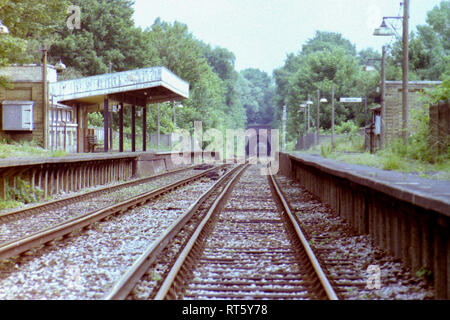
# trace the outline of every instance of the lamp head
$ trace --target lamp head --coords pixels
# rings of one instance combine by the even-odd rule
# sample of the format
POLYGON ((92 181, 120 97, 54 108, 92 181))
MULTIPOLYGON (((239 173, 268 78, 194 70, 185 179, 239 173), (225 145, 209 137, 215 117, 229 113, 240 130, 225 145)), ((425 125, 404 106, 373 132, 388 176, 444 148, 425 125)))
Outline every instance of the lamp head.
POLYGON ((363 71, 369 72, 376 71, 375 67, 368 65, 363 67, 363 71))
POLYGON ((63 63, 61 59, 60 60, 55 66, 56 70, 59 72, 61 72, 65 70, 66 69, 66 65, 63 63))
POLYGON ((8 34, 10 33, 8 28, 4 25, 3 24, 1 20, 0 21, 0 34, 8 34))
POLYGON ((392 30, 387 25, 384 19, 383 19, 382 23, 378 29, 377 27, 374 31, 373 35, 376 36, 393 36, 394 34, 392 30))

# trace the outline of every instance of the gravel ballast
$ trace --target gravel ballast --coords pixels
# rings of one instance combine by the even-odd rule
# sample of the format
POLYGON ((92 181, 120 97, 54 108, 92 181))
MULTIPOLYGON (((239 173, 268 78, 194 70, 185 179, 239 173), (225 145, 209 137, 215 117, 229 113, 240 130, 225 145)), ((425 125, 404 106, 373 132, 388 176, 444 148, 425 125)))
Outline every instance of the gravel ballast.
POLYGON ((167 194, 146 205, 122 214, 113 216, 109 220, 95 223, 87 230, 82 230, 68 238, 41 249, 35 249, 17 258, 1 261, 0 266, 0 299, 101 299, 121 276, 150 244, 202 194, 216 181, 206 178, 202 179, 167 194))
POLYGON ((296 181, 278 174, 277 179, 294 212, 300 221, 312 248, 318 257, 324 264, 328 274, 342 290, 338 293, 339 299, 362 300, 382 299, 391 300, 414 300, 433 299, 434 295, 432 286, 424 278, 412 273, 410 269, 406 267, 399 261, 387 253, 373 245, 373 241, 369 235, 359 235, 354 232, 349 225, 330 208, 322 203, 313 195, 306 190, 296 181), (345 281, 346 276, 351 276, 352 281, 345 281), (379 270, 380 276, 376 275, 379 270))
POLYGON ((0 244, 20 238, 42 230, 49 227, 77 217, 95 210, 115 204, 142 193, 150 191, 175 182, 195 175, 201 173, 201 171, 190 169, 188 170, 179 172, 156 178, 148 182, 138 185, 129 187, 125 187, 119 190, 111 192, 106 192, 83 201, 74 203, 37 213, 33 213, 25 216, 16 218, 11 217, 9 221, 0 221, 0 244))

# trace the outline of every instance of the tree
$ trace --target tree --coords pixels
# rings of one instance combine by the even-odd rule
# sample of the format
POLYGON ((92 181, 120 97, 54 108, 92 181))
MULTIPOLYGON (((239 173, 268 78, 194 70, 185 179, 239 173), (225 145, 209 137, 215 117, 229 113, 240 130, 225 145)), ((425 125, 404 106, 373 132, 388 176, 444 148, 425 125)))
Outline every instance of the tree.
POLYGON ((145 67, 151 65, 155 60, 155 53, 145 46, 145 40, 142 30, 134 26, 132 1, 124 0, 99 1, 95 0, 74 0, 70 2, 81 7, 81 29, 70 30, 63 22, 58 29, 60 37, 51 48, 49 57, 60 57, 67 65, 76 69, 86 76, 107 73, 111 64, 113 71, 122 71, 145 67))
MULTIPOLYGON (((10 34, 0 36, 0 67, 8 65, 12 63, 36 63, 40 62, 41 54, 39 50, 41 44, 46 43, 53 37, 58 25, 64 21, 66 15, 65 11, 69 2, 65 0, 46 1, 30 0, 20 0, 14 1, 4 0, 0 0, 0 16, 4 25, 8 27, 10 34)), ((0 76, 0 87, 4 87, 9 86, 6 78, 0 76)))
POLYGON ((331 50, 336 47, 342 47, 346 53, 353 56, 356 56, 356 50, 355 46, 348 40, 344 38, 341 34, 332 32, 316 31, 314 38, 308 40, 302 47, 302 55, 308 55, 315 52, 331 50))
POLYGON ((273 119, 273 104, 274 88, 271 77, 266 73, 258 69, 252 68, 241 71, 241 76, 245 79, 241 83, 243 86, 243 102, 247 115, 248 123, 253 124, 271 124, 273 119))
POLYGON ((233 119, 229 126, 233 128, 244 127, 247 119, 245 114, 245 110, 243 106, 242 95, 239 89, 240 74, 235 69, 235 55, 227 49, 219 47, 211 48, 211 46, 204 44, 204 55, 214 72, 220 77, 223 82, 223 85, 225 89, 225 101, 227 108, 227 112, 233 119))
MULTIPOLYGON (((447 1, 442 1, 440 6, 435 6, 427 15, 427 24, 418 26, 416 32, 411 32, 409 47, 409 60, 410 80, 443 80, 445 74, 450 74, 450 43, 449 39, 450 33, 450 26, 448 22, 450 19, 450 3, 447 1)), ((397 80, 401 79, 402 44, 401 40, 397 40, 394 44, 391 52, 387 60, 387 79, 397 80)))
MULTIPOLYGON (((321 91, 321 97, 326 97, 331 102, 331 94, 333 86, 335 90, 335 117, 336 124, 350 120, 354 120, 359 126, 364 125, 364 115, 363 106, 349 106, 338 102, 338 97, 349 96, 368 96, 369 107, 377 95, 376 91, 379 81, 379 72, 369 73, 363 71, 362 67, 372 58, 379 58, 379 54, 372 49, 363 50, 357 55, 354 45, 344 38, 340 34, 318 31, 313 39, 308 40, 297 55, 292 54, 288 55, 284 66, 274 71, 274 75, 276 86, 276 110, 277 118, 281 119, 281 109, 283 105, 287 106, 288 111, 287 134, 288 140, 296 140, 299 135, 305 133, 304 113, 300 113, 300 105, 310 97, 314 103, 310 110, 311 121, 314 127, 316 118, 317 90, 321 91)), ((320 128, 325 129, 331 128, 331 103, 321 105, 320 114, 320 128)))
POLYGON ((146 45, 149 49, 157 51, 158 64, 166 67, 182 78, 190 83, 190 98, 183 101, 183 107, 177 114, 177 125, 189 130, 193 130, 194 121, 202 121, 204 130, 212 127, 224 130, 227 126, 233 125, 233 117, 231 114, 234 110, 228 108, 225 100, 226 96, 226 87, 223 81, 206 59, 204 49, 204 44, 195 38, 189 31, 186 25, 178 22, 171 24, 157 19, 150 29, 145 30, 146 45))

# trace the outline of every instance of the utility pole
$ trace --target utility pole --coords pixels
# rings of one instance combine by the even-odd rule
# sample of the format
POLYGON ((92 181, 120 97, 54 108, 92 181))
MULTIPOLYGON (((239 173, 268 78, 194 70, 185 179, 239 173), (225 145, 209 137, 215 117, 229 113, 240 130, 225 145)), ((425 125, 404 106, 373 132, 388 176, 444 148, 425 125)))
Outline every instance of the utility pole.
POLYGON ((406 145, 408 142, 408 134, 407 130, 408 122, 408 114, 409 110, 408 101, 408 82, 409 44, 409 0, 404 0, 403 3, 404 8, 403 21, 403 48, 402 71, 402 132, 403 140, 406 145))
POLYGON ((48 95, 47 70, 48 50, 45 44, 43 44, 41 50, 43 54, 42 60, 43 58, 42 82, 43 80, 43 135, 43 139, 44 141, 43 145, 44 149, 48 149, 49 145, 48 137, 49 127, 48 122, 49 124, 48 99, 48 95))
POLYGON ((284 104, 283 109, 282 124, 283 128, 282 145, 283 152, 284 151, 286 151, 286 131, 287 113, 287 106, 285 105, 284 104))
POLYGON ((308 93, 307 109, 307 133, 309 133, 310 127, 310 105, 311 101, 310 96, 308 93))
POLYGON ((320 117, 320 90, 317 90, 317 107, 316 124, 316 134, 315 145, 318 145, 320 141, 319 142, 320 138, 320 117))
POLYGON ((381 97, 380 101, 381 109, 381 129, 380 127, 381 135, 381 148, 384 148, 385 144, 385 116, 386 112, 385 107, 385 101, 386 79, 385 71, 386 59, 386 46, 383 46, 382 49, 381 71, 381 97))
POLYGON ((334 152, 335 146, 334 140, 335 122, 335 106, 334 102, 335 88, 333 84, 332 89, 332 122, 331 126, 332 132, 331 137, 332 149, 334 152))

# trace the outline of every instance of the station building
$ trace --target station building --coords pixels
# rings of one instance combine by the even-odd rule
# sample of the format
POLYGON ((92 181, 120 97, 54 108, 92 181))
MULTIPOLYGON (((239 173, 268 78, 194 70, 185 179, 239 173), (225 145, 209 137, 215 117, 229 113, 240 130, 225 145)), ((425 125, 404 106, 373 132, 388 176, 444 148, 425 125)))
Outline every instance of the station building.
POLYGON ((130 108, 132 121, 132 151, 135 151, 135 140, 136 110, 143 114, 143 151, 146 151, 147 136, 146 131, 146 113, 148 105, 169 101, 179 101, 189 97, 189 84, 164 67, 155 67, 115 73, 106 74, 72 80, 58 81, 57 72, 54 66, 48 65, 45 71, 42 65, 14 65, 0 69, 0 76, 5 76, 12 83, 12 88, 0 88, 0 102, 1 106, 0 119, 0 137, 19 141, 23 140, 30 141, 34 140, 45 148, 51 150, 62 150, 72 153, 89 152, 90 148, 91 138, 88 128, 88 113, 93 112, 102 112, 104 117, 104 134, 103 151, 107 152, 112 149, 112 112, 119 112, 119 151, 123 152, 123 116, 124 108, 130 108))

